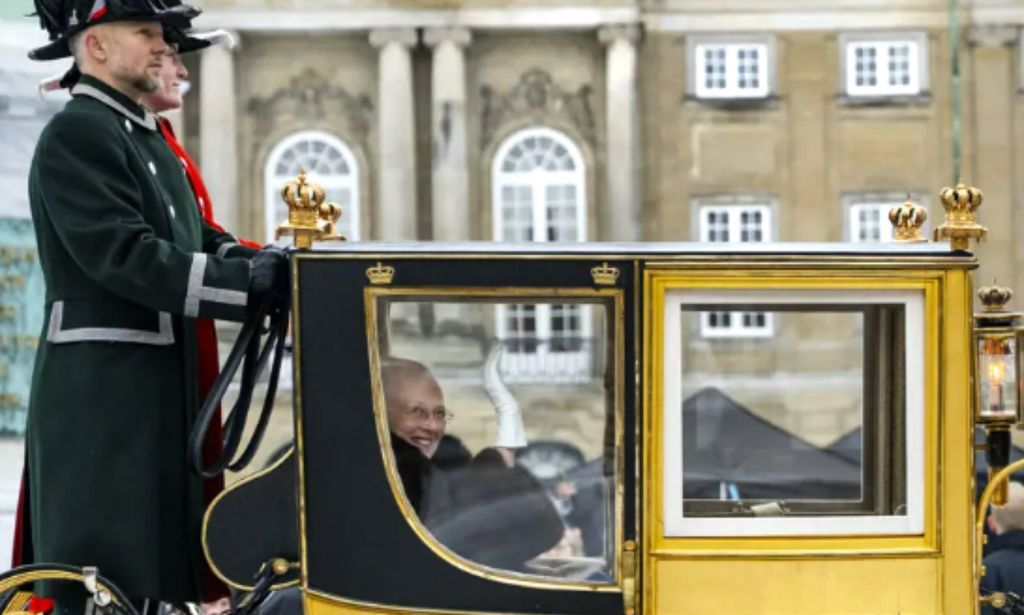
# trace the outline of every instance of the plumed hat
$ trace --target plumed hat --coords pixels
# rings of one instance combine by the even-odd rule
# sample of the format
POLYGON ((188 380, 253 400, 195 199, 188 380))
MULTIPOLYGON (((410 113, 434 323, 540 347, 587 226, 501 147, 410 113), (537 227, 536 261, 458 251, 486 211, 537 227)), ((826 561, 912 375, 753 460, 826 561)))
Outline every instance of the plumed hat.
MULTIPOLYGON (((176 45, 179 54, 189 53, 203 49, 212 45, 225 44, 231 49, 235 47, 235 39, 229 32, 221 29, 206 31, 184 30, 172 26, 165 28, 165 40, 170 44, 176 45)), ((76 63, 72 65, 67 71, 42 80, 39 84, 39 91, 44 92, 65 89, 71 89, 82 75, 76 63)))
POLYGON ((70 38, 94 25, 124 20, 157 21, 171 28, 188 29, 191 20, 201 13, 198 9, 179 0, 33 0, 41 27, 48 32, 50 40, 48 44, 30 51, 29 58, 36 60, 52 60, 72 56, 69 42, 70 38))

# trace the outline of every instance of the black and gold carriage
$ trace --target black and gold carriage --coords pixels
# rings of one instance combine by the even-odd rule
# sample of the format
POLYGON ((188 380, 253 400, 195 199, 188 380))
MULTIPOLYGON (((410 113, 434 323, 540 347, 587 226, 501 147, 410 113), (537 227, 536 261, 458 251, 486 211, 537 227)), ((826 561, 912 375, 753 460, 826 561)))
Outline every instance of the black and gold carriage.
POLYGON ((972 218, 981 196, 963 186, 942 193, 949 215, 933 243, 919 238, 924 216, 912 203, 893 210, 897 241, 883 244, 628 244, 357 243, 308 246, 311 239, 332 234, 333 209, 296 198, 287 230, 297 237, 292 260, 295 446, 225 492, 206 514, 206 553, 219 575, 238 590, 251 590, 256 572, 281 595, 291 591, 309 615, 373 613, 518 613, 564 615, 852 614, 957 614, 977 612, 982 601, 1003 605, 1014 597, 979 592, 981 518, 988 500, 1004 498, 1009 426, 1020 421, 1016 316, 999 309, 1005 293, 988 288, 989 311, 978 332, 974 329, 972 272, 977 264, 965 241, 983 234, 972 218), (398 360, 422 365, 443 392, 444 409, 409 410, 474 459, 495 446, 496 417, 485 372, 494 356, 501 384, 515 402, 527 436, 505 465, 527 476, 521 491, 492 489, 436 514, 423 504, 433 486, 414 486, 403 472, 389 400, 388 369, 398 360), (974 432, 977 422, 986 425, 993 476, 976 513, 974 432), (524 512, 539 492, 559 523, 559 533, 539 542, 542 525, 524 512))
MULTIPOLYGON (((1001 290, 986 289, 991 310, 978 333, 974 332, 972 274, 977 261, 966 249, 983 231, 972 219, 981 195, 962 186, 942 194, 950 217, 934 231, 941 244, 920 240, 921 210, 909 203, 892 211, 897 242, 882 244, 343 244, 298 250, 293 259, 295 450, 261 478, 294 486, 276 506, 291 514, 290 544, 267 542, 244 557, 223 555, 236 585, 261 561, 280 556, 281 584, 297 584, 307 613, 548 613, 565 615, 759 613, 969 613, 979 608, 980 524, 973 494, 976 421, 988 426, 993 473, 1007 465, 1008 425, 1018 421, 1015 315, 1000 310, 1001 290), (500 376, 521 410, 527 445, 514 450, 516 467, 528 471, 558 512, 566 532, 544 550, 496 565, 487 550, 517 513, 516 495, 500 493, 439 520, 423 511, 398 466, 385 382, 388 361, 411 360, 427 368, 445 394, 444 431, 474 453, 494 445, 495 419, 482 373, 496 345, 501 347, 500 376), (987 369, 975 381, 975 361, 987 369)), ((213 508, 208 529, 211 551, 227 554, 232 518, 213 508)), ((254 507, 262 497, 259 475, 235 488, 254 507)), ((996 476, 982 499, 1001 498, 1008 469, 996 476)), ((519 524, 517 540, 530 541, 533 528, 519 524)), ((300 244, 324 229, 297 232, 300 244)))

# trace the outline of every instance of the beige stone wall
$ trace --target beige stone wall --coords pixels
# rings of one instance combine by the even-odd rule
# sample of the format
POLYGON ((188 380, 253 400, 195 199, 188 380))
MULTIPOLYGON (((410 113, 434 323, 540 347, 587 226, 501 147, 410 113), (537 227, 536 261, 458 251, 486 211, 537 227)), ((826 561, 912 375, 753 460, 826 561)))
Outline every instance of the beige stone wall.
POLYGON ((588 237, 593 238, 597 232, 597 216, 603 191, 603 129, 604 51, 594 32, 552 32, 492 33, 474 33, 474 40, 467 51, 467 73, 470 198, 475 239, 493 239, 492 220, 491 169, 494 153, 503 141, 521 128, 543 125, 562 131, 579 147, 587 165, 587 218, 589 222, 588 237), (537 72, 551 79, 543 104, 531 105, 524 100, 524 78, 537 72))
POLYGON ((995 278, 1001 284, 1012 286, 1019 293, 1015 303, 1020 307, 1020 293, 1024 291, 1024 251, 1020 239, 1024 224, 1024 196, 1020 179, 1020 160, 1023 153, 1019 118, 1022 111, 1019 37, 1016 29, 1003 28, 988 32, 984 27, 967 32, 968 43, 963 53, 964 83, 964 149, 963 160, 964 176, 984 191, 985 201, 979 212, 981 223, 989 228, 988 239, 977 247, 981 265, 976 276, 976 285, 990 284, 995 278))
MULTIPOLYGON (((692 240, 697 237, 690 205, 694 199, 754 195, 778 200, 775 224, 778 241, 844 241, 842 195, 861 192, 933 194, 950 180, 949 110, 948 47, 944 32, 928 32, 930 95, 886 105, 861 105, 842 96, 838 42, 834 32, 793 32, 776 34, 777 99, 760 102, 724 104, 693 100, 686 92, 685 36, 671 33, 648 33, 641 53, 645 158, 645 216, 650 240, 692 240)), ((933 220, 942 216, 937 197, 926 202, 933 220)))
MULTIPOLYGON (((747 197, 772 201, 774 238, 783 241, 844 241, 844 198, 863 193, 923 195, 933 229, 943 218, 937 190, 954 182, 951 119, 951 46, 946 27, 945 0, 823 0, 812 5, 796 0, 591 0, 345 0, 205 0, 204 6, 215 11, 279 9, 283 12, 361 9, 637 8, 648 25, 639 46, 638 83, 642 157, 643 236, 648 240, 688 241, 696 238, 694 205, 697 201, 747 197), (840 69, 842 19, 830 28, 788 29, 778 20, 804 11, 813 15, 854 15, 863 22, 879 15, 883 26, 925 34, 929 82, 925 95, 869 105, 844 97, 840 69), (666 31, 647 18, 696 17, 713 26, 717 14, 740 16, 752 34, 772 40, 775 95, 767 101, 715 105, 688 97, 688 41, 707 32, 666 31), (756 30, 761 19, 769 31, 756 30)), ((599 217, 606 191, 605 49, 594 28, 498 29, 472 29, 472 42, 465 48, 471 239, 492 239, 491 163, 500 141, 520 128, 541 124, 564 131, 581 150, 587 166, 588 239, 603 236, 599 217), (527 94, 527 83, 540 84, 541 102, 527 94)), ((375 219, 378 125, 387 126, 376 114, 378 50, 369 45, 367 30, 342 30, 315 34, 242 32, 242 48, 236 57, 241 233, 263 239, 263 167, 271 145, 296 129, 317 128, 338 136, 352 147, 360 162, 362 237, 374 238, 386 220, 375 219)), ((962 106, 962 178, 986 191, 980 215, 991 235, 980 247, 979 283, 995 278, 1024 294, 1024 192, 1024 98, 1021 94, 1021 51, 1015 28, 974 29, 965 11, 960 51, 962 106)), ((431 237, 431 50, 421 43, 411 50, 416 110, 418 227, 420 238, 431 237)), ((764 411, 768 419, 822 444, 852 426, 851 395, 824 398, 831 418, 803 422, 783 414, 779 403, 764 411)), ((480 395, 455 381, 450 382, 451 397, 481 417, 488 411, 480 395)), ((188 148, 198 152, 198 108, 191 104, 185 118, 188 148)), ((739 369, 758 345, 722 358, 739 369)), ((788 339, 783 329, 760 358, 769 360, 788 339)), ((198 63, 190 57, 192 101, 198 101, 198 63)), ((474 445, 486 442, 487 433, 466 434, 474 445)), ((750 367, 751 374, 767 371, 761 364, 750 367)), ((595 432, 593 416, 582 430, 595 432)), ((826 342, 842 346, 842 335, 826 342)))
POLYGON ((377 221, 373 218, 376 121, 374 102, 376 98, 376 53, 363 32, 343 35, 296 36, 245 35, 242 42, 243 52, 237 55, 238 88, 239 166, 244 181, 240 187, 241 231, 261 239, 265 236, 263 217, 264 193, 264 170, 270 150, 282 138, 299 130, 320 130, 338 137, 352 149, 360 168, 360 204, 361 236, 368 237, 377 221))
POLYGON ((477 9, 539 7, 545 8, 556 7, 611 7, 632 6, 636 5, 636 0, 202 0, 198 3, 205 8, 243 8, 308 9, 378 9, 383 8, 409 10, 477 9))

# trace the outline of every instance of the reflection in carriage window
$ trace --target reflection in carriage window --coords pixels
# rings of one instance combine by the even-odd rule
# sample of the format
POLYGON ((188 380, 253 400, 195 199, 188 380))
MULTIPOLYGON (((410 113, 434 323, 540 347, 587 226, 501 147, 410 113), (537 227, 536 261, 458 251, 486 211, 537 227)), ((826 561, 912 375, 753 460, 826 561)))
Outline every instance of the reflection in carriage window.
POLYGON ((502 571, 578 582, 609 583, 614 582, 616 509, 615 357, 607 351, 614 347, 606 303, 511 302, 486 299, 420 301, 392 298, 377 300, 380 387, 395 466, 405 496, 420 523, 439 544, 468 562, 502 571))
POLYGON ((804 305, 684 306, 682 317, 682 447, 684 516, 905 515, 907 498, 906 470, 904 306, 878 304, 869 306, 835 305, 804 305), (777 335, 771 338, 709 340, 700 336, 701 320, 725 308, 735 315, 755 310, 776 324, 777 335))

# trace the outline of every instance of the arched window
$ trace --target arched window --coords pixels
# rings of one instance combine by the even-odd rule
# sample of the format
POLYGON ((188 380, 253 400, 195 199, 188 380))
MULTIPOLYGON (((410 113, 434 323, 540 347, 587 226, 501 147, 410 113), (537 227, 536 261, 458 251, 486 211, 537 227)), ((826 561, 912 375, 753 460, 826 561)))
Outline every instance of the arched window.
POLYGON ((586 222, 585 167, 579 149, 566 135, 553 129, 536 127, 518 131, 505 140, 495 154, 492 171, 494 216, 494 238, 500 241, 585 241, 586 222))
POLYGON ((338 138, 320 131, 301 131, 285 137, 274 146, 267 160, 265 171, 265 224, 267 241, 273 241, 275 227, 287 218, 287 209, 280 195, 283 185, 297 177, 301 169, 305 169, 310 180, 319 184, 324 188, 327 202, 335 202, 342 207, 342 216, 339 221, 339 232, 350 240, 358 240, 359 228, 359 179, 358 164, 350 148, 338 138))
MULTIPOLYGON (((506 139, 496 151, 492 166, 494 238, 500 241, 529 242, 573 242, 586 240, 586 215, 585 166, 579 149, 565 134, 549 128, 535 127, 518 131, 506 139)), ((535 377, 556 375, 570 382, 588 376, 592 349, 590 309, 575 304, 511 304, 498 307, 496 318, 497 336, 507 345, 502 367, 512 380, 529 381, 535 377)))

